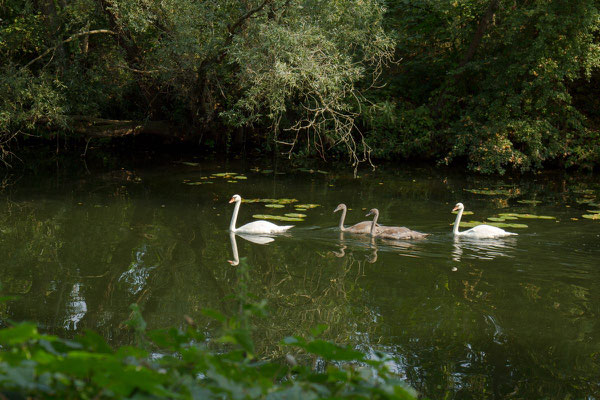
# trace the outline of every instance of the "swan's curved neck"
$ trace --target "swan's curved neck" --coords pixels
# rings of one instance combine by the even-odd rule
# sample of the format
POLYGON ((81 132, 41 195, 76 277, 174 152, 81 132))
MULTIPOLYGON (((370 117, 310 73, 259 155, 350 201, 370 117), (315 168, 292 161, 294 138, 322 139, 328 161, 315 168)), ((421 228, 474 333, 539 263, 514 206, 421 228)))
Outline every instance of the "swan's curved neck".
POLYGON ((459 227, 461 218, 463 213, 463 209, 459 209, 458 212, 457 216, 454 223, 453 232, 454 235, 459 235, 459 227))
POLYGON ((241 201, 237 201, 234 208, 233 214, 231 220, 229 229, 231 232, 235 232, 236 230, 235 226, 236 224, 238 214, 241 203, 241 201))
POLYGON ((344 226, 345 216, 346 218, 347 208, 345 207, 342 208, 342 213, 339 224, 339 228, 341 231, 345 231, 346 230, 344 226))
POLYGON ((376 223, 379 215, 378 211, 377 210, 374 214, 373 222, 372 223, 370 233, 371 236, 374 236, 376 223))

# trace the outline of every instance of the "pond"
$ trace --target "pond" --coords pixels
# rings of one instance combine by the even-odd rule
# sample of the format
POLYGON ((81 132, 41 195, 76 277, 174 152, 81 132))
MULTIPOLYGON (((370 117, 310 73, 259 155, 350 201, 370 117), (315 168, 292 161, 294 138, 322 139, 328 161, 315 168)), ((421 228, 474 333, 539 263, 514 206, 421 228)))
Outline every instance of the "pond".
POLYGON ((335 171, 291 167, 249 160, 198 162, 188 159, 149 167, 126 162, 122 168, 78 168, 77 172, 13 173, 4 179, 0 220, 0 279, 3 295, 12 297, 0 305, 1 320, 35 320, 42 330, 69 337, 89 328, 98 331, 116 345, 131 342, 133 333, 123 327, 132 303, 139 303, 149 327, 182 326, 187 315, 211 333, 217 325, 201 312, 208 308, 231 314, 237 311, 235 297, 242 292, 267 300, 269 315, 256 320, 254 338, 260 356, 279 357, 284 350, 277 343, 287 335, 307 335, 318 323, 329 326, 323 337, 371 352, 382 351, 394 357, 392 365, 412 386, 430 398, 485 398, 598 397, 600 392, 600 222, 592 218, 600 207, 600 184, 590 175, 541 174, 523 178, 486 178, 443 169, 382 166, 375 171, 361 170, 355 179, 351 170, 335 171), (380 209, 379 223, 406 227, 432 234, 427 239, 410 241, 372 240, 367 236, 338 232, 339 213, 332 212, 340 202, 348 205, 347 225, 369 219, 364 215, 373 207, 380 209), (287 234, 259 239, 227 233, 234 204, 227 203, 234 193, 252 201, 242 203, 237 225, 253 221, 253 215, 292 215, 293 222, 272 222, 296 225, 287 234), (505 228, 519 236, 487 240, 453 240, 454 204, 460 201, 474 214, 462 216, 464 221, 501 222, 520 225, 505 228))

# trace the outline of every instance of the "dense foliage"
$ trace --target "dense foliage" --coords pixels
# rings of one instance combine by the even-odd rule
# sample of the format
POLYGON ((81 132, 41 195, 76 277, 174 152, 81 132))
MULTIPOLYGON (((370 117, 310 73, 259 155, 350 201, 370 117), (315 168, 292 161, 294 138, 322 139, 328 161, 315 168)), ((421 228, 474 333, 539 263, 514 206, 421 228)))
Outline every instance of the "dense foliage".
POLYGON ((288 0, 206 1, 191 2, 144 0, 4 0, 0 1, 0 135, 0 149, 6 154, 9 142, 18 134, 61 129, 96 136, 116 136, 145 130, 179 139, 195 139, 206 143, 253 140, 291 154, 348 154, 354 164, 374 157, 431 159, 444 163, 465 159, 472 169, 483 172, 504 172, 507 168, 526 171, 552 165, 592 167, 600 162, 599 106, 596 94, 599 81, 600 52, 598 34, 600 19, 598 0, 535 0, 524 2, 512 0, 306 0, 294 2, 288 0), (174 129, 150 127, 147 121, 167 121, 174 129), (132 126, 118 125, 115 120, 135 120, 132 126))
POLYGON ((600 146, 598 126, 600 119, 599 104, 595 94, 599 83, 600 49, 598 37, 600 18, 598 1, 538 0, 522 2, 511 0, 463 0, 441 1, 429 0, 397 1, 390 1, 388 27, 398 35, 397 55, 402 61, 389 77, 391 85, 387 90, 392 100, 381 101, 370 117, 381 154, 424 157, 437 156, 446 164, 458 157, 466 157, 474 170, 486 172, 502 172, 508 167, 520 170, 540 168, 545 161, 551 160, 567 165, 594 165, 600 161, 600 146))
MULTIPOLYGON (((385 354, 370 355, 317 338, 287 337, 280 344, 288 350, 282 360, 266 360, 257 353, 251 337, 251 319, 265 314, 265 302, 247 303, 244 296, 238 296, 240 313, 236 316, 228 318, 216 311, 206 310, 204 314, 223 324, 220 335, 211 338, 188 316, 186 327, 165 329, 147 332, 146 325, 137 306, 132 306, 132 315, 127 323, 136 333, 136 345, 113 350, 99 334, 90 331, 72 341, 39 333, 35 325, 30 323, 18 323, 0 330, 0 396, 24 395, 30 398, 92 399, 110 398, 233 399, 343 398, 362 399, 415 399, 415 392, 404 384, 387 366, 385 354), (308 367, 308 361, 318 368, 308 367)), ((311 333, 318 337, 327 327, 319 326, 311 333)), ((240 270, 246 269, 244 261, 240 270)))

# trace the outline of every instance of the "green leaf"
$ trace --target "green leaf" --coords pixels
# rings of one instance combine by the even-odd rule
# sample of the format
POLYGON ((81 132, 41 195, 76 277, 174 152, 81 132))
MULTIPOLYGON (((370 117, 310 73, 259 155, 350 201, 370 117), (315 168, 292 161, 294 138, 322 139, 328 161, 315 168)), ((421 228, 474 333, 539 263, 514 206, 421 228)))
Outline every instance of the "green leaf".
POLYGON ((29 323, 24 322, 5 329, 0 330, 0 344, 7 344, 11 345, 24 343, 30 340, 39 338, 40 336, 38 333, 37 328, 35 324, 29 323))
POLYGON ((502 213, 498 215, 501 217, 507 217, 505 216, 527 219, 542 219, 551 220, 556 219, 556 217, 550 216, 539 215, 527 214, 507 213, 502 213))
POLYGON ((600 220, 600 214, 586 214, 582 215, 582 218, 594 220, 600 220))
POLYGON ((252 216, 252 217, 256 219, 273 220, 283 221, 290 222, 294 222, 305 221, 301 218, 296 218, 284 216, 269 215, 263 214, 256 214, 252 216))

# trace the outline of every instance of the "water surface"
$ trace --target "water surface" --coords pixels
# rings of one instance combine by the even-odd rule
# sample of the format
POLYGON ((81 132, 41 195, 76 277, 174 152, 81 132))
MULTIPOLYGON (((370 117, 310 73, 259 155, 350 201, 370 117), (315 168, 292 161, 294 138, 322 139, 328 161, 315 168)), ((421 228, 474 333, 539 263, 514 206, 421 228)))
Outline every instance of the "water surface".
MULTIPOLYGON (((518 179, 477 177, 445 170, 383 167, 374 172, 362 170, 357 180, 348 172, 299 170, 250 161, 208 162, 191 165, 171 163, 151 168, 128 167, 41 174, 14 174, 5 179, 0 225, 0 278, 3 294, 17 297, 0 306, 1 319, 38 321, 43 330, 69 337, 87 328, 95 329, 115 344, 128 343, 131 333, 122 328, 132 302, 139 304, 150 327, 181 326, 187 314, 211 332, 214 324, 200 313, 205 307, 232 314, 237 309, 233 297, 241 290, 238 260, 248 268, 242 289, 268 301, 270 316, 256 321, 256 345, 261 355, 278 357, 283 350, 276 343, 288 334, 306 335, 317 323, 330 326, 324 337, 369 351, 383 351, 395 357, 394 367, 414 387, 431 398, 531 398, 598 397, 600 393, 600 220, 581 219, 600 202, 600 186, 591 177, 550 174, 518 179), (227 202, 235 192, 246 198, 291 198, 320 206, 301 212, 308 216, 292 230, 267 244, 227 233, 233 206, 227 202), (528 229, 508 229, 520 233, 517 237, 486 241, 456 240, 451 236, 452 208, 460 200, 474 213, 462 219, 481 221, 505 212, 554 216, 555 220, 519 219, 528 229), (337 231, 339 215, 331 212, 341 201, 348 205, 347 225, 362 221, 368 209, 378 207, 383 225, 403 225, 433 235, 426 240, 401 242, 376 240, 337 231), (211 176, 225 171, 245 175, 247 179, 211 176), (540 200, 538 205, 518 203, 522 200, 540 200), (500 190, 493 196, 476 190, 500 190)), ((261 203, 242 204, 238 224, 252 221, 252 214, 282 214, 295 211, 293 205, 274 210, 261 203)))

